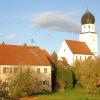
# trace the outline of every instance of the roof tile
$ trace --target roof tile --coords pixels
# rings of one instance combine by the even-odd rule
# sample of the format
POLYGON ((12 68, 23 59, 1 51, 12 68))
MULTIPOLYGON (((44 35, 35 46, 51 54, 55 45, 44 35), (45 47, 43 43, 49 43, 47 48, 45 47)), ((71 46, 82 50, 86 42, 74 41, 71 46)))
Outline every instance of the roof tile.
POLYGON ((68 45, 68 46, 73 53, 74 54, 80 54, 93 55, 89 48, 88 47, 85 42, 78 41, 74 40, 65 40, 65 41, 68 45))
POLYGON ((34 46, 27 46, 23 45, 25 46, 15 45, 0 45, 0 65, 50 65, 50 63, 48 59, 49 55, 46 51, 43 50, 38 47, 34 46))

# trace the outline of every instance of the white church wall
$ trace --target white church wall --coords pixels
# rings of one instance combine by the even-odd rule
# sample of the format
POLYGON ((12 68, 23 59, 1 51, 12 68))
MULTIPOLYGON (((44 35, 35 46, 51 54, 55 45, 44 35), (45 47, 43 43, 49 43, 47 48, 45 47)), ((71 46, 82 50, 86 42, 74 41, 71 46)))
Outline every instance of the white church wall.
POLYGON ((85 34, 80 34, 79 37, 80 41, 82 41, 86 43, 92 52, 96 55, 98 55, 98 49, 97 44, 98 46, 97 39, 97 34, 93 33, 83 33, 85 34))
POLYGON ((83 61, 89 58, 89 57, 94 58, 94 55, 88 55, 78 54, 74 54, 74 62, 77 60, 81 61, 79 60, 83 61))
POLYGON ((62 56, 63 58, 64 56, 69 64, 73 64, 73 54, 66 43, 66 41, 64 40, 59 51, 57 55, 59 60, 62 60, 62 56))

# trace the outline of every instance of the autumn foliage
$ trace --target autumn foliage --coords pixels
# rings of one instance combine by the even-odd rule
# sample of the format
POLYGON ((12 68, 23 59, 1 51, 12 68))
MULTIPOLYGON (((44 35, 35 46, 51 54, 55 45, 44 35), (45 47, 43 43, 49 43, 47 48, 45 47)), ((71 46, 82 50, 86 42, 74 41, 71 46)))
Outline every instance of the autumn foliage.
POLYGON ((99 85, 100 81, 100 58, 96 58, 94 59, 88 58, 87 60, 83 61, 76 61, 75 64, 75 71, 74 69, 75 73, 75 74, 77 81, 78 85, 80 83, 86 90, 87 92, 92 93, 97 93, 95 94, 100 93, 100 83, 99 85))

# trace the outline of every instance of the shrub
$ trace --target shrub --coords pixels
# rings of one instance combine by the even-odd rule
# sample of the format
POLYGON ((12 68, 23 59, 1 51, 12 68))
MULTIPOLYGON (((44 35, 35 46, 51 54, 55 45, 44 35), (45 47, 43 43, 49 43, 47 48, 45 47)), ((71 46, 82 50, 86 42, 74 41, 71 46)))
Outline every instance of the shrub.
POLYGON ((61 61, 57 59, 57 55, 54 51, 51 56, 51 62, 50 60, 53 69, 52 74, 52 83, 53 87, 51 87, 55 90, 56 89, 57 90, 62 89, 60 90, 64 89, 63 90, 66 88, 72 88, 73 86, 73 74, 71 69, 67 67, 69 67, 69 66, 64 58, 62 61, 61 61))
POLYGON ((96 81, 100 79, 100 59, 98 58, 94 59, 88 59, 85 61, 78 62, 80 61, 78 61, 74 64, 76 65, 75 68, 75 74, 77 79, 79 83, 81 83, 86 90, 87 92, 92 93, 99 93, 100 92, 100 88, 98 87, 97 86, 96 82, 98 82, 96 81))
POLYGON ((70 90, 73 86, 73 79, 72 70, 71 69, 67 69, 61 68, 63 69, 59 68, 58 67, 57 74, 57 81, 59 85, 58 89, 59 88, 68 89, 69 88, 70 90))
POLYGON ((32 92, 33 94, 35 90, 40 89, 40 85, 38 85, 37 80, 38 80, 36 76, 34 76, 32 72, 28 71, 24 71, 19 73, 18 73, 14 75, 15 76, 8 78, 10 79, 10 83, 9 90, 11 97, 19 97, 32 95, 32 92))

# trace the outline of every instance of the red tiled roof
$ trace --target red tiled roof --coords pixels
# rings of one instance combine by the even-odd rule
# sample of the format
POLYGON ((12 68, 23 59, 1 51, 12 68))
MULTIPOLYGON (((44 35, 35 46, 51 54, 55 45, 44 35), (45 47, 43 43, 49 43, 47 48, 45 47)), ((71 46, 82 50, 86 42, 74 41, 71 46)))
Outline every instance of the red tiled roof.
POLYGON ((68 46, 74 55, 75 54, 80 54, 93 55, 88 47, 85 42, 78 41, 74 40, 65 40, 68 46))
POLYGON ((1 44, 0 47, 0 65, 50 65, 50 63, 48 59, 49 55, 46 51, 43 50, 38 47, 34 46, 28 46, 22 45, 24 46, 11 45, 1 44))

